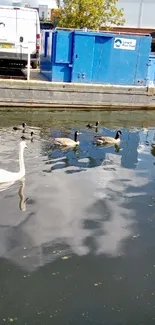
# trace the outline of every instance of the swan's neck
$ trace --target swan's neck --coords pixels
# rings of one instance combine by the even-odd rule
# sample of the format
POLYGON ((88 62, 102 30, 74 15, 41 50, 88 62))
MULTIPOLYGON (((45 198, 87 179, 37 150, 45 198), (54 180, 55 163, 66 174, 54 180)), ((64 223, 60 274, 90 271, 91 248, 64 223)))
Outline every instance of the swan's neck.
POLYGON ((20 148, 19 155, 19 163, 20 171, 19 172, 24 175, 25 173, 24 156, 23 158, 24 149, 22 148, 20 148))

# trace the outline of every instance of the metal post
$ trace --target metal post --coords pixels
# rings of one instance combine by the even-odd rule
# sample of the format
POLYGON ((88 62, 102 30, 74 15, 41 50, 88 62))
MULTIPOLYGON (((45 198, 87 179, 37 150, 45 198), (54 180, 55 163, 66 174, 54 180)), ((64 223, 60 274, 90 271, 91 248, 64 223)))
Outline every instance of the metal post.
POLYGON ((143 7, 143 0, 140 0, 139 12, 138 23, 138 28, 139 28, 143 27, 140 25, 142 25, 142 21, 143 7))
POLYGON ((29 82, 30 78, 30 48, 28 44, 28 56, 27 69, 27 79, 29 82))

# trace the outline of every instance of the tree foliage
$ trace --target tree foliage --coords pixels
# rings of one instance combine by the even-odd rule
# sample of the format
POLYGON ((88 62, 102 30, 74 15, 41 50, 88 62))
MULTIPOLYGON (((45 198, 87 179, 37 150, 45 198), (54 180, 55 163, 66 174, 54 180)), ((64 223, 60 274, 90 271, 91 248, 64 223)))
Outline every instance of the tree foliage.
POLYGON ((61 13, 61 9, 57 8, 59 9, 52 9, 51 12, 51 21, 53 24, 55 28, 58 24, 59 19, 60 21, 61 13))
POLYGON ((124 18, 123 9, 118 10, 117 5, 117 0, 66 0, 60 1, 62 0, 56 0, 59 9, 58 26, 62 27, 71 28, 75 28, 79 29, 85 27, 89 29, 96 29, 102 26, 107 28, 111 25, 115 24, 116 25, 123 25, 125 21, 124 18))

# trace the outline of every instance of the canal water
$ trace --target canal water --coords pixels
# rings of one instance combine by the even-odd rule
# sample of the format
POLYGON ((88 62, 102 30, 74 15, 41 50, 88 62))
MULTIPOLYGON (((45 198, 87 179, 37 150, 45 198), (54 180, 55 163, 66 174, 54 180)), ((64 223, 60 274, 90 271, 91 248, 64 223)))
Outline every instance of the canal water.
POLYGON ((34 142, 27 141, 28 148, 24 154, 26 170, 25 181, 15 183, 10 187, 0 192, 0 324, 37 325, 66 325, 70 324, 79 325, 151 325, 155 324, 155 146, 155 119, 154 112, 103 112, 99 111, 45 112, 2 112, 0 114, 0 167, 12 171, 18 171, 18 147, 22 131, 13 131, 13 126, 26 122, 28 126, 27 137, 32 129, 34 133, 34 142), (87 129, 85 124, 100 121, 97 134, 114 136, 117 130, 121 129, 123 133, 119 147, 110 147, 96 146, 93 142, 93 136, 97 133, 92 129, 87 129), (59 136, 73 138, 76 129, 83 133, 79 136, 80 144, 76 149, 60 149, 52 147, 51 142, 52 137, 59 136))

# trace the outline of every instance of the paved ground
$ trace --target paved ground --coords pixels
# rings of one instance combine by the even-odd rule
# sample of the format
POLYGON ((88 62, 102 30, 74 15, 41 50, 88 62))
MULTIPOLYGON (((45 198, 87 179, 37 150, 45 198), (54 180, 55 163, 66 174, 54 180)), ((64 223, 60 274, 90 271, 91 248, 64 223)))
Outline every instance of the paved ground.
MULTIPOLYGON (((40 73, 40 69, 31 69, 30 72, 30 78, 31 80, 35 80, 48 81, 47 78, 40 73)), ((27 76, 27 69, 24 69, 24 72, 27 76)))

